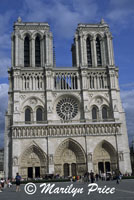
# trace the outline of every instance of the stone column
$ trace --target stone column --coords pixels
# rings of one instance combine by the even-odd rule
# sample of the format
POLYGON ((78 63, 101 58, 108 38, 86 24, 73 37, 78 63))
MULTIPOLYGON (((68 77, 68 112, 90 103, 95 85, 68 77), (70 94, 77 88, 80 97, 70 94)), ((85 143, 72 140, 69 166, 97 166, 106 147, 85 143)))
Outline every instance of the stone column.
POLYGON ((113 48, 112 35, 110 38, 111 53, 111 64, 114 65, 114 53, 113 48))
POLYGON ((32 79, 33 78, 29 77, 29 89, 32 90, 32 79))
POLYGON ((92 56, 92 65, 95 67, 97 67, 97 60, 96 47, 96 41, 95 37, 93 37, 91 42, 92 56))
POLYGON ((101 53, 102 68, 105 64, 105 52, 104 43, 104 39, 103 37, 100 41, 101 53))
POLYGON ((83 63, 86 67, 88 65, 87 60, 87 51, 86 42, 86 38, 87 38, 85 34, 83 37, 83 60, 84 58, 83 63))
POLYGON ((14 66, 15 62, 15 37, 16 36, 12 35, 11 42, 11 53, 12 61, 11 59, 12 63, 12 66, 14 66))
POLYGON ((35 167, 33 167, 33 178, 35 178, 35 167))
POLYGON ((20 66, 24 66, 24 40, 21 38, 19 38, 19 51, 20 49, 19 56, 19 64, 20 66))
POLYGON ((75 38, 75 43, 76 57, 76 66, 79 67, 79 46, 78 35, 76 35, 75 38))
POLYGON ((22 81, 20 73, 19 72, 18 79, 18 90, 21 90, 22 86, 22 81))
POLYGON ((31 54, 30 52, 31 60, 31 66, 34 67, 35 67, 35 39, 32 38, 30 44, 31 42, 31 54))
POLYGON ((107 64, 112 65, 114 64, 113 53, 112 41, 111 40, 112 36, 108 34, 107 35, 107 45, 108 59, 109 63, 107 64))
POLYGON ((69 174, 70 178, 72 175, 72 171, 71 164, 69 164, 69 174))
POLYGON ((87 71, 82 71, 82 79, 83 89, 87 89, 87 71))
POLYGON ((45 45, 46 55, 46 63, 48 66, 49 62, 49 57, 48 53, 49 55, 48 49, 49 43, 48 34, 46 34, 46 41, 45 45))
POLYGON ((33 87, 34 85, 33 90, 36 90, 36 85, 37 77, 35 76, 34 78, 33 85, 33 87))
POLYGON ((44 55, 44 39, 43 37, 40 41, 40 48, 41 62, 41 66, 44 66, 45 65, 44 60, 45 60, 44 55))
POLYGON ((81 33, 80 38, 80 64, 83 65, 84 65, 84 61, 83 52, 83 35, 81 33))
POLYGON ((49 63, 51 65, 53 65, 53 37, 51 31, 49 34, 49 44, 48 49, 49 63))
POLYGON ((103 163, 104 169, 104 173, 106 173, 105 160, 103 163))
POLYGON ((17 88, 17 80, 15 72, 14 74, 14 90, 18 89, 17 88))
POLYGON ((18 66, 18 57, 19 53, 18 44, 18 34, 15 34, 15 66, 18 66))
POLYGON ((77 79, 78 85, 78 89, 80 89, 80 77, 78 73, 77 74, 77 79))

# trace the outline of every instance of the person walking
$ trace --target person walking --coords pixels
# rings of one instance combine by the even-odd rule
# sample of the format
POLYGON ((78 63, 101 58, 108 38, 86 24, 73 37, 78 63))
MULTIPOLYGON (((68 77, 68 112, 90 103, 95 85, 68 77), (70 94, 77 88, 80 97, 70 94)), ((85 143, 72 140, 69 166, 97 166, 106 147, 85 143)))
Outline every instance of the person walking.
POLYGON ((117 168, 115 173, 116 175, 116 183, 119 184, 119 176, 120 174, 118 169, 117 168))
POLYGON ((20 177, 19 173, 17 173, 15 178, 16 182, 16 192, 20 191, 21 176, 20 177))

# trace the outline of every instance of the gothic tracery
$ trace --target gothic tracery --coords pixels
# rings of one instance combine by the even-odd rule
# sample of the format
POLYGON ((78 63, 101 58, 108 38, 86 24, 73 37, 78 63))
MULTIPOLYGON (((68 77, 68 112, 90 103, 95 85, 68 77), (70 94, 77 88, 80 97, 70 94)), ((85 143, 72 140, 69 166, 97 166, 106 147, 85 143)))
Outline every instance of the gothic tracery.
POLYGON ((114 63, 112 37, 107 23, 103 20, 97 24, 78 24, 71 50, 73 67, 56 67, 55 54, 53 47, 53 37, 48 23, 26 22, 22 22, 20 17, 14 25, 14 30, 12 36, 12 63, 11 67, 8 71, 9 75, 9 95, 8 109, 6 114, 5 143, 5 173, 6 177, 15 177, 16 170, 21 174, 23 178, 35 178, 39 177, 43 178, 47 173, 56 174, 67 177, 74 175, 84 175, 86 171, 93 170, 98 173, 114 170, 117 166, 117 156, 119 153, 119 163, 121 162, 120 169, 122 173, 131 172, 127 135, 124 112, 120 98, 120 93, 118 81, 118 69, 114 63))

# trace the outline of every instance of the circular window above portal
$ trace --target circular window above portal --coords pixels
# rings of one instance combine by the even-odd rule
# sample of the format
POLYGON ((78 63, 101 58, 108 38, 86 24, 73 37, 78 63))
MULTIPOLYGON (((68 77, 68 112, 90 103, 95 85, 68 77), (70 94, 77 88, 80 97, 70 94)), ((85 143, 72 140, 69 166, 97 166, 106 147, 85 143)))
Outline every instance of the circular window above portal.
POLYGON ((78 105, 76 101, 74 99, 70 98, 64 98, 60 100, 57 105, 56 108, 57 114, 60 115, 58 116, 64 120, 69 120, 74 118, 78 113, 78 105))

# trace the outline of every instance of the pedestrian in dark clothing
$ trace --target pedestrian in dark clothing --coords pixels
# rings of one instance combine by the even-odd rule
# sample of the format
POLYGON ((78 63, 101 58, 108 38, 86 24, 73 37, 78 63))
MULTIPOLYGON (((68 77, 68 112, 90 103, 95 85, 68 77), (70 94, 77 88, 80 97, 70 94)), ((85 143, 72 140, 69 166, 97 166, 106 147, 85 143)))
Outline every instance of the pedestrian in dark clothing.
POLYGON ((94 183, 94 174, 91 169, 90 175, 91 183, 94 183))
POLYGON ((98 181, 99 177, 99 174, 95 174, 97 175, 94 177, 96 177, 96 181, 98 181))
POLYGON ((16 182, 16 192, 20 191, 21 176, 20 177, 19 173, 17 173, 15 178, 16 182))
POLYGON ((86 172, 84 175, 85 182, 89 182, 89 172, 86 172))
POLYGON ((116 178, 116 183, 119 184, 119 176, 120 174, 118 169, 117 168, 115 172, 116 178))

